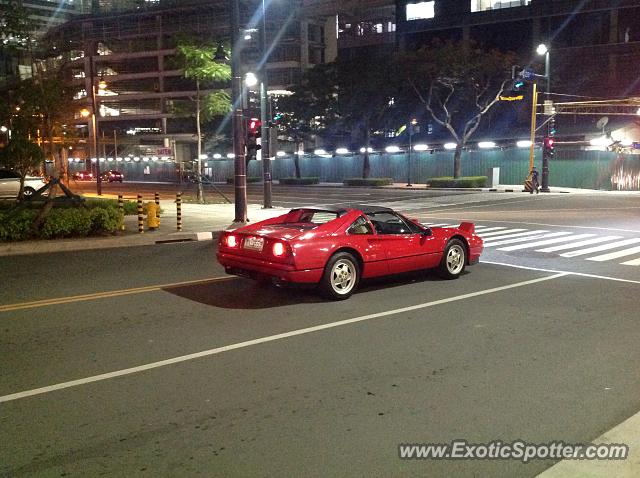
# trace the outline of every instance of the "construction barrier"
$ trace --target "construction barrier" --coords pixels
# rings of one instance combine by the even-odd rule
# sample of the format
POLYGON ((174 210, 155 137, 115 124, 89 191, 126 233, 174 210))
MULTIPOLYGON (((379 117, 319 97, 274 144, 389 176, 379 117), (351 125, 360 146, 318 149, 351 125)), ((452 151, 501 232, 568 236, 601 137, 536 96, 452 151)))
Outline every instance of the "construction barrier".
POLYGON ((122 195, 118 195, 118 209, 121 214, 122 214, 123 220, 121 225, 120 226, 120 230, 123 231, 125 230, 124 217, 124 204, 123 197, 122 195))

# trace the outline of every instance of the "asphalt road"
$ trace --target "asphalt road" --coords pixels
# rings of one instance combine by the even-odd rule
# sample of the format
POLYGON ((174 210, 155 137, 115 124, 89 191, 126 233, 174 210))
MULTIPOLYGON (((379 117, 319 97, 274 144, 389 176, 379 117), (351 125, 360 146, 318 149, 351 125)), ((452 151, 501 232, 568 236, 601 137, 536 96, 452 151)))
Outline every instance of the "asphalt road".
POLYGON ((376 190, 368 190, 372 202, 389 204, 431 224, 475 220, 490 244, 529 237, 533 239, 488 247, 482 260, 457 281, 444 281, 427 272, 368 282, 347 302, 325 302, 311 290, 259 287, 249 280, 225 276, 214 260, 215 244, 207 242, 43 255, 0 257, 0 269, 6 279, 0 286, 0 430, 0 476, 398 476, 536 476, 554 461, 400 460, 397 452, 400 443, 446 443, 458 438, 477 443, 498 440, 589 442, 640 410, 638 294, 640 267, 620 264, 640 254, 595 262, 588 258, 636 247, 636 243, 571 257, 538 249, 566 245, 572 241, 526 247, 537 242, 583 234, 582 242, 605 234, 623 237, 599 245, 640 237, 638 196, 617 195, 587 196, 470 195, 451 197, 378 196, 376 190), (489 239, 539 230, 548 232, 497 240, 489 239), (526 246, 510 252, 498 249, 517 245, 526 246))

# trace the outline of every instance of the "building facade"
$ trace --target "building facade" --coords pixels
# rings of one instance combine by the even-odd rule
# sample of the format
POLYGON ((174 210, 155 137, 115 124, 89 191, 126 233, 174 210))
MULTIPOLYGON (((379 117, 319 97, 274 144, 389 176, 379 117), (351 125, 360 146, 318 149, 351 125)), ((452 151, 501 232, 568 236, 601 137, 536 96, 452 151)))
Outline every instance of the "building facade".
MULTIPOLYGON (((91 142, 92 129, 89 120, 81 115, 81 111, 92 107, 92 87, 99 79, 107 85, 97 93, 99 156, 168 156, 180 161, 194 160, 195 130, 194 120, 175 113, 192 102, 195 95, 195 82, 185 78, 175 59, 177 45, 183 41, 207 41, 213 44, 228 44, 230 36, 229 2, 188 0, 177 2, 148 2, 136 8, 131 8, 131 2, 101 2, 88 5, 94 13, 79 16, 50 31, 47 38, 66 50, 68 79, 75 92, 74 105, 75 121, 91 142)), ((335 18, 306 14, 295 1, 269 3, 266 18, 267 44, 273 44, 266 67, 268 72, 268 91, 280 91, 297 82, 305 69, 334 59, 337 51, 336 44, 335 18)), ((244 43, 243 70, 253 72, 261 56, 255 32, 244 43)), ((248 25, 260 6, 259 2, 243 3, 241 7, 242 23, 248 25)))

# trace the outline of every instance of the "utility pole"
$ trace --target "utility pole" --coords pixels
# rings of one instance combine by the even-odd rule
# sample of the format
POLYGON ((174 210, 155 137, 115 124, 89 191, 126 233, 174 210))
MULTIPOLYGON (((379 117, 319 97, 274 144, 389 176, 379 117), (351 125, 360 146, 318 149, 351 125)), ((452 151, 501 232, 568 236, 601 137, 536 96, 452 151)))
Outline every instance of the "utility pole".
MULTIPOLYGON (((549 154, 547 154, 547 148, 543 146, 542 163, 541 186, 541 192, 550 192, 549 185, 549 154)), ((545 54, 545 75, 546 81, 545 102, 545 111, 551 102, 550 79, 550 53, 547 47, 545 54)), ((547 121, 547 131, 544 142, 545 146, 549 141, 555 131, 551 129, 551 121, 547 121)), ((543 112, 547 115, 547 111, 543 112)), ((552 110, 549 114, 553 114, 552 110)))
POLYGON ((95 49, 92 44, 91 54, 89 60, 92 102, 92 127, 93 151, 95 155, 96 163, 96 184, 97 182, 96 191, 98 196, 102 195, 102 188, 100 170, 98 139, 98 116, 99 114, 97 105, 95 81, 94 58, 95 49))
POLYGON ((268 72, 266 67, 267 59, 266 9, 264 0, 262 0, 262 29, 260 37, 260 49, 262 54, 261 67, 259 72, 260 84, 260 109, 261 131, 261 153, 263 169, 263 208, 266 209, 272 208, 272 190, 270 138, 271 130, 270 126, 271 120, 271 116, 267 117, 268 72))
POLYGON ((232 102, 233 112, 232 121, 235 177, 234 185, 235 201, 235 217, 234 222, 239 223, 247 223, 247 198, 246 181, 245 142, 242 93, 241 60, 242 50, 239 38, 240 13, 239 0, 232 0, 231 37, 233 48, 231 59, 232 87, 232 102))

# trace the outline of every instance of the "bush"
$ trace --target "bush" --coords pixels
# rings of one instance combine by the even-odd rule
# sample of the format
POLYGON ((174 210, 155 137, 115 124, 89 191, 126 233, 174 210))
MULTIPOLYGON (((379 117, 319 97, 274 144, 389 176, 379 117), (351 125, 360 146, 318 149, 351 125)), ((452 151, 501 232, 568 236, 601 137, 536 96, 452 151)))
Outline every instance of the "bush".
MULTIPOLYGON (((246 180, 247 183, 258 183, 262 181, 262 178, 260 177, 247 177, 246 180)), ((227 184, 234 184, 235 182, 235 178, 227 178, 227 181, 226 179, 227 184)))
POLYGON ((5 241, 18 241, 28 239, 30 232, 31 225, 37 216, 38 210, 26 209, 21 211, 11 212, 0 212, 0 242, 5 241))
POLYGON ((343 180, 344 186, 384 186, 393 184, 393 178, 369 178, 365 179, 361 178, 351 178, 343 180))
POLYGON ((456 179, 452 177, 440 177, 427 179, 427 187, 436 188, 478 188, 485 187, 488 180, 488 176, 473 176, 469 177, 463 177, 456 179))
POLYGON ((317 184, 320 182, 318 177, 304 177, 298 178, 292 177, 283 178, 279 179, 279 183, 285 185, 304 185, 317 184))
MULTIPOLYGON (((117 209, 118 200, 113 199, 87 199, 85 202, 86 207, 90 209, 99 208, 111 207, 117 209)), ((124 213, 125 216, 130 215, 137 215, 137 202, 130 200, 123 201, 124 213)))
POLYGON ((79 206, 54 207, 46 217, 40 230, 34 234, 31 227, 39 212, 36 208, 16 208, 12 210, 0 210, 0 241, 18 241, 32 238, 39 239, 46 239, 70 237, 83 237, 93 234, 115 233, 121 225, 124 218, 122 214, 118 211, 117 207, 110 204, 102 204, 91 208, 79 206))

